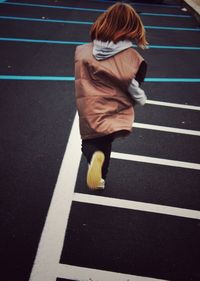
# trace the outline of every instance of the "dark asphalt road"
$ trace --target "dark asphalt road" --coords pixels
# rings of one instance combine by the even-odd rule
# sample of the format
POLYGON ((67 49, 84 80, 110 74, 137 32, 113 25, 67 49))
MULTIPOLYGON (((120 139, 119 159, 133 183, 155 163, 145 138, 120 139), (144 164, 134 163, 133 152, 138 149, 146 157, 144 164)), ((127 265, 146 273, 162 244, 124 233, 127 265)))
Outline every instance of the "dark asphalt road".
POLYGON ((0 281, 28 281, 33 268, 32 281, 72 281, 76 280, 99 281, 145 281, 151 280, 196 281, 200 280, 200 183, 200 147, 199 143, 200 129, 199 115, 200 105, 200 30, 196 21, 186 12, 182 11, 179 2, 167 0, 161 5, 144 4, 139 1, 133 5, 140 14, 146 27, 150 48, 144 51, 138 50, 148 62, 147 82, 142 85, 148 97, 148 103, 143 107, 136 108, 136 123, 132 136, 114 143, 109 174, 105 191, 92 192, 85 186, 86 161, 81 157, 79 166, 80 149, 75 142, 80 138, 72 125, 77 123, 73 120, 76 113, 73 81, 60 81, 62 77, 74 77, 73 57, 75 48, 78 42, 89 42, 90 23, 95 20, 99 13, 110 5, 109 1, 39 0, 10 0, 0 3, 0 160, 1 167, 0 186, 0 221, 1 225, 0 244, 1 262, 0 281), (71 137, 72 141, 69 151, 64 152, 71 137), (169 78, 169 82, 161 82, 158 78, 169 78), (55 196, 50 207, 53 191, 55 196), (173 78, 184 79, 176 82, 173 78), (157 77, 155 83, 150 80, 157 77), (75 22, 58 22, 58 20, 75 22), (35 259, 36 267, 32 268, 35 259), (62 162, 65 154, 66 161, 62 162))

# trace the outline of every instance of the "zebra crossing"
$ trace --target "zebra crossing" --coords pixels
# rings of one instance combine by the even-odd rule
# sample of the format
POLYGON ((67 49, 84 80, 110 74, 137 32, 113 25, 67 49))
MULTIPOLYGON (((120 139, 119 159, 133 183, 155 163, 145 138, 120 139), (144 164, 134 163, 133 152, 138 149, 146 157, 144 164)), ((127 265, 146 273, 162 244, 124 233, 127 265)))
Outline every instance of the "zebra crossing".
MULTIPOLYGON (((42 150, 29 170, 32 174, 37 163, 43 160, 44 171, 32 185, 27 173, 29 187, 22 185, 24 200, 29 196, 29 190, 36 189, 38 194, 31 192, 33 202, 38 202, 37 210, 30 214, 23 212, 22 221, 30 221, 30 232, 27 236, 29 250, 24 258, 16 262, 16 270, 12 273, 6 272, 7 280, 53 281, 70 280, 91 281, 190 280, 200 280, 199 264, 200 256, 200 202, 199 185, 200 179, 199 112, 200 108, 199 89, 199 28, 196 22, 189 14, 182 11, 178 1, 166 0, 164 4, 132 3, 141 16, 146 27, 150 48, 142 53, 149 65, 147 77, 143 86, 148 96, 147 104, 141 108, 136 108, 136 117, 131 137, 114 142, 111 158, 111 164, 105 190, 96 192, 87 189, 85 179, 87 164, 81 153, 81 144, 74 98, 73 54, 76 45, 88 42, 88 31, 95 18, 110 5, 112 1, 39 0, 33 1, 22 0, 17 2, 10 0, 0 2, 0 44, 2 63, 0 69, 0 83, 12 102, 11 92, 14 88, 22 103, 7 109, 11 116, 18 111, 29 106, 30 114, 35 116, 41 106, 40 116, 45 113, 45 127, 39 120, 22 126, 21 133, 36 149, 30 148, 30 157, 34 158, 34 151, 42 150), (42 129, 47 136, 41 141, 31 143, 29 138, 41 138, 42 129), (39 224, 32 225, 36 218, 39 224), (41 142, 49 144, 43 148, 41 142), (43 181, 47 177, 51 177, 48 182, 43 181), (40 191, 45 187, 42 195, 40 199, 40 191), (17 273, 17 268, 21 268, 21 272, 17 273), (54 130, 61 138, 54 135, 54 130), (48 163, 49 158, 53 164, 48 163)), ((22 149, 27 163, 31 163, 26 151, 22 149)), ((6 98, 3 94, 2 111, 5 117, 4 109, 6 98)), ((18 174, 24 177, 23 170, 19 168, 18 174)), ((12 185, 16 177, 10 175, 12 185)), ((25 110, 27 119, 29 119, 29 111, 25 110)), ((21 237, 16 241, 21 245, 21 237)), ((10 239, 11 245, 17 242, 10 239)), ((10 255, 15 256, 8 247, 10 255)))

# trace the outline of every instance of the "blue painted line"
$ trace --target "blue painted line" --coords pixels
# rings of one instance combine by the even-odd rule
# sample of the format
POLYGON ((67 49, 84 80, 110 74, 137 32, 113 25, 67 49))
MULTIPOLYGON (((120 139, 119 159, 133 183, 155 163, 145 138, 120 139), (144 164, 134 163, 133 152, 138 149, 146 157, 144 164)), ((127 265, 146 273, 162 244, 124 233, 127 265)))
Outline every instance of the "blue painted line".
MULTIPOLYGON (((6 38, 0 37, 0 41, 11 42, 15 42, 34 43, 41 43, 54 44, 73 45, 81 45, 89 43, 90 42, 74 41, 67 41, 49 40, 32 39, 22 38, 10 38, 4 37, 6 38)), ((174 46, 154 45, 150 45, 149 44, 148 49, 166 49, 185 50, 200 50, 200 47, 190 46, 174 46)), ((133 44, 133 47, 137 47, 137 46, 133 44)))
POLYGON ((12 20, 29 21, 43 22, 58 23, 75 24, 92 25, 93 23, 94 22, 80 21, 64 20, 47 19, 33 18, 20 17, 8 16, 0 16, 0 19, 12 20))
POLYGON ((139 6, 147 6, 154 7, 169 8, 177 8, 175 9, 179 8, 178 9, 182 7, 178 5, 172 5, 164 3, 165 4, 156 4, 148 3, 150 4, 145 3, 133 2, 134 3, 130 3, 134 6, 134 5, 139 6))
MULTIPOLYGON (((84 8, 78 7, 60 6, 51 5, 41 4, 24 3, 10 2, 9 2, 4 1, 4 2, 0 2, 1 3, 12 5, 24 6, 35 7, 52 8, 58 9, 75 10, 82 11, 99 12, 104 12, 107 10, 103 9, 98 9, 84 8)), ((166 14, 160 13, 162 14, 156 13, 146 13, 141 12, 140 15, 143 16, 153 16, 170 17, 174 17, 187 18, 191 18, 191 16, 189 15, 170 14, 166 14)))
POLYGON ((152 49, 167 49, 182 50, 200 50, 200 47, 190 46, 169 46, 165 45, 167 46, 161 45, 149 45, 148 48, 150 49, 154 48, 152 49))
MULTIPOLYGON (((92 25, 93 23, 94 22, 82 21, 74 21, 62 20, 48 19, 32 18, 20 17, 4 16, 0 16, 0 19, 11 20, 31 21, 42 22, 58 23, 73 24, 79 24, 92 25)), ((170 30, 187 31, 200 31, 200 28, 184 28, 174 27, 156 26, 143 26, 147 29, 166 30, 170 30)))
POLYGON ((0 80, 22 80, 45 81, 74 81, 75 79, 74 77, 68 76, 69 77, 61 76, 30 76, 14 75, 0 75, 0 80))
POLYGON ((141 16, 152 16, 165 17, 169 17, 184 18, 192 18, 192 16, 188 15, 173 14, 161 13, 162 14, 158 13, 152 13, 142 12, 138 14, 141 16))
POLYGON ((4 38, 0 37, 0 41, 16 42, 33 43, 41 43, 56 44, 73 45, 81 45, 86 44, 89 42, 73 41, 66 41, 50 40, 46 40, 34 39, 18 38, 4 38))
POLYGON ((57 9, 74 10, 83 11, 100 12, 104 12, 105 10, 100 9, 84 8, 73 7, 65 6, 59 6, 51 5, 41 4, 25 3, 9 2, 5 2, 4 4, 4 2, 1 4, 14 5, 21 6, 32 7, 49 8, 57 9))
MULTIPOLYGON (((75 77, 71 76, 31 76, 13 75, 0 75, 0 80, 22 80, 47 81, 74 81, 75 79, 75 77)), ((185 82, 196 83, 200 83, 200 78, 147 78, 146 77, 145 82, 180 82, 187 83, 185 82)))
POLYGON ((189 83, 187 82, 192 83, 200 83, 200 78, 147 78, 146 77, 145 82, 176 82, 189 83))
MULTIPOLYGON (((178 5, 172 5, 164 3, 165 4, 153 4, 149 3, 148 5, 148 3, 132 2, 133 3, 128 3, 130 4, 138 6, 150 6, 159 7, 170 8, 168 7, 176 8, 180 8, 180 6, 178 5)), ((101 0, 90 0, 90 2, 101 2, 110 3, 114 3, 117 1, 101 0)))
POLYGON ((189 28, 173 27, 157 26, 143 26, 147 29, 154 29, 159 30, 157 29, 162 30, 168 30, 183 31, 198 31, 199 33, 200 29, 200 28, 189 28))

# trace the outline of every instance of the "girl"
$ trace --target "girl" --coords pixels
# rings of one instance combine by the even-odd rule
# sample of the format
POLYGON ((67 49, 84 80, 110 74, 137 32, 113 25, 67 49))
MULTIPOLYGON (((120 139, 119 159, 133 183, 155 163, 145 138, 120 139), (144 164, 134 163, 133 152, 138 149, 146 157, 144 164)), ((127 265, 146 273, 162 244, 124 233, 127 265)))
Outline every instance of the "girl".
POLYGON ((116 3, 98 17, 96 21, 92 26, 90 33, 92 43, 84 45, 78 46, 75 53, 75 85, 76 103, 79 115, 79 120, 80 132, 82 140, 82 151, 88 162, 87 181, 88 187, 92 189, 103 189, 105 186, 105 181, 108 169, 110 158, 112 143, 115 138, 126 136, 131 132, 134 119, 134 106, 137 104, 144 105, 146 100, 146 96, 140 85, 144 80, 146 73, 147 64, 138 52, 131 47, 134 40, 142 49, 148 44, 146 40, 144 27, 139 16, 131 5, 123 3, 116 3))

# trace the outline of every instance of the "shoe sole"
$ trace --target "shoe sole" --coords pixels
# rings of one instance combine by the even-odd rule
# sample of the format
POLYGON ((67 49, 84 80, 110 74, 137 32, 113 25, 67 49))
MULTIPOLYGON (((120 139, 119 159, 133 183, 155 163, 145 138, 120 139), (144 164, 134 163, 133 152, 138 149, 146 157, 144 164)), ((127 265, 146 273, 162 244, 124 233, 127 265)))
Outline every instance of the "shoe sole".
POLYGON ((103 152, 99 151, 98 151, 94 153, 92 157, 91 162, 88 169, 87 176, 87 184, 90 189, 98 189, 99 184, 102 177, 102 168, 104 161, 105 157, 103 152))

